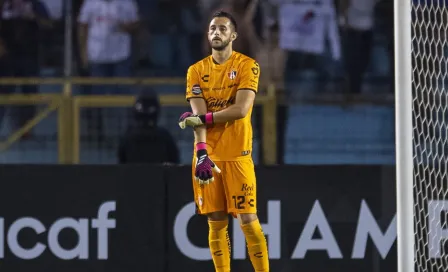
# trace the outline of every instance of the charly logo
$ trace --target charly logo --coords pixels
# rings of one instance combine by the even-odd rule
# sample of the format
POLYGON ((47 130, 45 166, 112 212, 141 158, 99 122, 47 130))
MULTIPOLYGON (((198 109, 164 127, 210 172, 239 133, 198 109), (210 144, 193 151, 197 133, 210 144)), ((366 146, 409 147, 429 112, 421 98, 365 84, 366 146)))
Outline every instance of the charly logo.
POLYGON ((209 75, 205 75, 201 77, 202 81, 205 82, 209 82, 209 75))

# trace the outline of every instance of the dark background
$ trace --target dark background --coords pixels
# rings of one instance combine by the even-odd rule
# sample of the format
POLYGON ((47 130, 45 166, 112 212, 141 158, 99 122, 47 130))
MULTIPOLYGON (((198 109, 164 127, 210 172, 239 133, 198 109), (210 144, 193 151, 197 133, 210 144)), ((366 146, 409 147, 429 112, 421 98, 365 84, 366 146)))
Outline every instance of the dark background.
MULTIPOLYGON (((0 193, 0 217, 4 217, 6 230, 18 218, 28 216, 38 218, 47 228, 60 217, 95 218, 101 203, 116 200, 116 212, 111 213, 108 217, 116 219, 117 228, 109 230, 109 260, 96 260, 96 229, 90 229, 89 237, 90 245, 89 260, 59 260, 47 249, 43 255, 33 260, 21 260, 16 258, 5 245, 5 259, 0 261, 2 271, 156 271, 212 271, 212 261, 195 261, 186 257, 178 250, 173 237, 174 218, 183 206, 193 201, 192 196, 190 167, 123 166, 0 166, 3 181, 8 184, 0 193)), ((267 223, 266 212, 268 200, 281 200, 281 260, 271 260, 271 271, 396 271, 396 248, 395 243, 385 260, 381 258, 370 239, 368 243, 365 258, 357 260, 351 258, 359 211, 362 200, 367 202, 372 213, 384 232, 395 214, 395 172, 393 168, 380 166, 287 166, 283 167, 260 167, 256 168, 258 181, 258 206, 261 223, 267 223), (316 199, 320 203, 343 255, 343 259, 329 259, 326 251, 308 251, 304 259, 294 259, 290 258, 316 199)), ((207 247, 207 228, 206 219, 196 215, 188 224, 188 237, 195 246, 207 247)), ((33 231, 23 230, 19 236, 19 241, 23 247, 31 247, 38 241, 46 244, 46 232, 37 237, 33 231)), ((71 248, 76 244, 77 238, 73 231, 62 231, 59 238, 60 244, 66 248, 71 248)), ((233 271, 251 271, 250 260, 233 260, 233 271)), ((317 230, 313 238, 320 238, 317 230)))

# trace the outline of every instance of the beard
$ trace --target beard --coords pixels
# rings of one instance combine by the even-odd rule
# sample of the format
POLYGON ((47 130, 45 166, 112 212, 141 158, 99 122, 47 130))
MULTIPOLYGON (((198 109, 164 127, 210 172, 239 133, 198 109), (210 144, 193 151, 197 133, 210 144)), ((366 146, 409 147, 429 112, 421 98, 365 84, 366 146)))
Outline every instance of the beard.
POLYGON ((229 45, 230 41, 230 39, 224 41, 222 40, 218 41, 214 40, 210 41, 211 48, 217 51, 223 51, 229 45), (218 43, 215 43, 216 42, 218 43))

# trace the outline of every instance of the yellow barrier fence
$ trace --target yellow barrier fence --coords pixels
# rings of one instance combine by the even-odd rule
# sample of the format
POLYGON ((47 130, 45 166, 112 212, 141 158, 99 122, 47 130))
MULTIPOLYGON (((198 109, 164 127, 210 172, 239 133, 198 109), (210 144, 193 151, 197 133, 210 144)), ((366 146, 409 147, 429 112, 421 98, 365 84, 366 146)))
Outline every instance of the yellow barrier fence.
MULTIPOLYGON (((0 95, 0 105, 27 105, 46 104, 47 108, 38 114, 21 128, 10 135, 6 141, 0 144, 0 152, 7 148, 43 119, 51 112, 56 110, 58 115, 58 157, 59 163, 68 164, 74 164, 79 163, 80 153, 80 114, 82 108, 131 107, 135 102, 135 96, 127 95, 86 95, 72 96, 73 85, 129 85, 136 86, 159 85, 184 85, 185 79, 181 78, 90 78, 74 77, 72 78, 0 78, 0 85, 62 85, 62 94, 19 95, 21 94, 0 95)), ((256 104, 262 105, 263 139, 262 145, 265 164, 276 164, 276 107, 275 90, 272 85, 265 95, 257 95, 256 104)), ((184 106, 188 105, 183 95, 159 95, 161 106, 184 106)))

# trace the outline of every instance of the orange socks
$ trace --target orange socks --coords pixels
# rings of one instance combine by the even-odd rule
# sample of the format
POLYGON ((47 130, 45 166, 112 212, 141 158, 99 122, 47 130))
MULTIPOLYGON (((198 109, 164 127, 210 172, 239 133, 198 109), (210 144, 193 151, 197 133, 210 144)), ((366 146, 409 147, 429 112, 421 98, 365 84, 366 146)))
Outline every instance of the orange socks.
POLYGON ((230 242, 228 232, 228 220, 222 221, 209 221, 209 245, 215 268, 215 272, 230 272, 230 253, 231 249, 230 246, 230 242))
POLYGON ((246 238, 248 250, 252 264, 256 272, 269 272, 269 262, 267 246, 267 242, 258 219, 247 224, 241 226, 243 232, 246 238))

